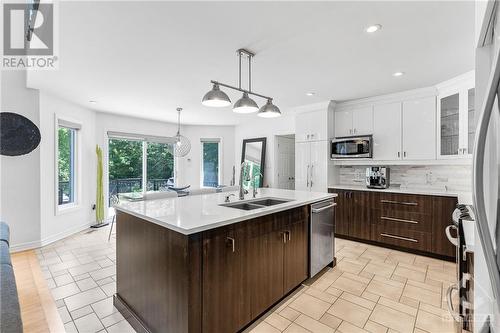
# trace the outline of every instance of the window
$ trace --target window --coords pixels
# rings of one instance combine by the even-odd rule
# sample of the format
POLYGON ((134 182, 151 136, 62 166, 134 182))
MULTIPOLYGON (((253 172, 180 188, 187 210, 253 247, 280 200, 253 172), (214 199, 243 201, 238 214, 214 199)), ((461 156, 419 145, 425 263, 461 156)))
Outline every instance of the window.
POLYGON ((202 154, 201 163, 201 187, 215 187, 219 186, 220 180, 220 139, 201 139, 201 156, 202 154))
POLYGON ((57 152, 56 156, 57 162, 57 176, 56 174, 57 184, 56 188, 57 190, 57 207, 61 208, 76 205, 78 197, 78 156, 77 141, 80 125, 68 122, 58 119, 57 124, 56 140, 57 146, 57 152))
POLYGON ((175 167, 175 162, 173 154, 173 141, 171 142, 171 138, 151 137, 130 134, 110 133, 108 143, 108 158, 109 196, 121 194, 130 198, 142 197, 145 192, 156 191, 167 191, 169 186, 173 186, 175 183, 174 173, 175 167))

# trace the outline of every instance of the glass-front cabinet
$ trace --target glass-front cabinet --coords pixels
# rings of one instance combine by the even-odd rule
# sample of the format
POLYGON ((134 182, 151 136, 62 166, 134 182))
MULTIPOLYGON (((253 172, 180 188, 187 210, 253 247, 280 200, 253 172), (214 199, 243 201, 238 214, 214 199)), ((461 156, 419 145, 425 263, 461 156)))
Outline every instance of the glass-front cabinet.
POLYGON ((474 104, 475 100, 474 96, 475 92, 473 81, 468 83, 464 82, 458 83, 455 87, 451 86, 439 93, 438 102, 438 126, 437 130, 438 138, 438 158, 444 159, 449 158, 456 158, 471 157, 473 149, 475 130, 475 109, 474 104))

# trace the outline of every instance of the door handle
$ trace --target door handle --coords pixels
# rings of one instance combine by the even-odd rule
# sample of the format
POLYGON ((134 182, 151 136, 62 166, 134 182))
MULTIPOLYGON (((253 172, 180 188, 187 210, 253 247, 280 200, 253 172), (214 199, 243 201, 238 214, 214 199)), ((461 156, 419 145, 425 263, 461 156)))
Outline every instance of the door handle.
POLYGON ((333 204, 317 209, 312 209, 312 213, 319 213, 330 208, 332 208, 336 206, 338 204, 334 203, 333 204))
POLYGON ((307 183, 306 187, 309 187, 309 173, 310 165, 307 165, 306 178, 307 180, 306 185, 307 183))
POLYGON ((398 150, 397 157, 400 158, 400 152, 398 150))
POLYGON ((312 187, 313 183, 313 165, 314 167, 313 163, 310 168, 310 187, 312 187))
POLYGON ((449 241, 455 246, 459 246, 458 238, 452 237, 451 234, 450 230, 453 228, 454 230, 458 230, 457 229, 455 225, 450 225, 445 228, 445 233, 449 241))
POLYGON ((227 239, 231 244, 233 254, 235 251, 235 239, 231 237, 227 237, 227 239))
POLYGON ((451 315, 456 322, 461 322, 461 316, 454 310, 453 305, 452 298, 452 294, 453 290, 457 290, 458 292, 458 286, 455 284, 453 284, 449 286, 446 292, 446 298, 448 310, 451 315))
POLYGON ((286 231, 285 230, 282 234, 283 239, 283 243, 285 243, 286 245, 287 239, 286 231))
POLYGON ((291 241, 291 231, 288 230, 284 232, 284 236, 285 234, 286 236, 287 241, 291 241))

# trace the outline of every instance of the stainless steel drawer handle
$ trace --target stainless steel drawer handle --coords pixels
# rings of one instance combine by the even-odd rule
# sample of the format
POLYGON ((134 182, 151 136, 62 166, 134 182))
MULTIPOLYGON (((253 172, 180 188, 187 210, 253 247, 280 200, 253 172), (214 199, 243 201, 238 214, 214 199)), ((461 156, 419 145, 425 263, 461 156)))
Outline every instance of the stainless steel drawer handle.
POLYGON ((312 209, 312 213, 319 213, 325 210, 335 207, 337 204, 338 203, 334 203, 332 204, 318 209, 314 208, 312 209))
POLYGON ((231 237, 227 237, 227 240, 231 242, 232 251, 234 254, 235 250, 235 239, 231 237))
POLYGON ((451 234, 450 230, 453 228, 455 230, 457 230, 457 227, 454 225, 450 225, 445 228, 445 233, 449 241, 455 246, 459 246, 458 242, 458 238, 452 237, 451 234))
POLYGON ((386 220, 394 221, 399 222, 415 224, 419 224, 419 222, 417 221, 402 219, 395 218, 382 216, 381 219, 386 220))
POLYGON ((453 289, 458 291, 458 286, 455 284, 453 284, 448 287, 446 294, 447 305, 449 313, 450 313, 455 321, 460 322, 461 322, 461 316, 456 312, 455 311, 453 307, 452 296, 453 289))
POLYGON ((384 237, 392 238, 402 240, 418 243, 418 240, 410 238, 403 237, 399 236, 392 235, 384 233, 379 234, 384 237))
POLYGON ((414 206, 418 206, 418 203, 414 202, 402 202, 390 200, 380 200, 381 203, 398 204, 403 205, 414 206))

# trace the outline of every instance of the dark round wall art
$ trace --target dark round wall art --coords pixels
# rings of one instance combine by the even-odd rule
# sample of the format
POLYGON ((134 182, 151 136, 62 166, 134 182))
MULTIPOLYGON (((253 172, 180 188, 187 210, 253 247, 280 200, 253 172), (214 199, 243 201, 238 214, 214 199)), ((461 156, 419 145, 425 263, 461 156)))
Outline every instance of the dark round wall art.
POLYGON ((40 144, 41 137, 39 129, 34 123, 24 116, 15 113, 7 112, 0 112, 0 155, 13 156, 25 155, 34 150, 40 144))

